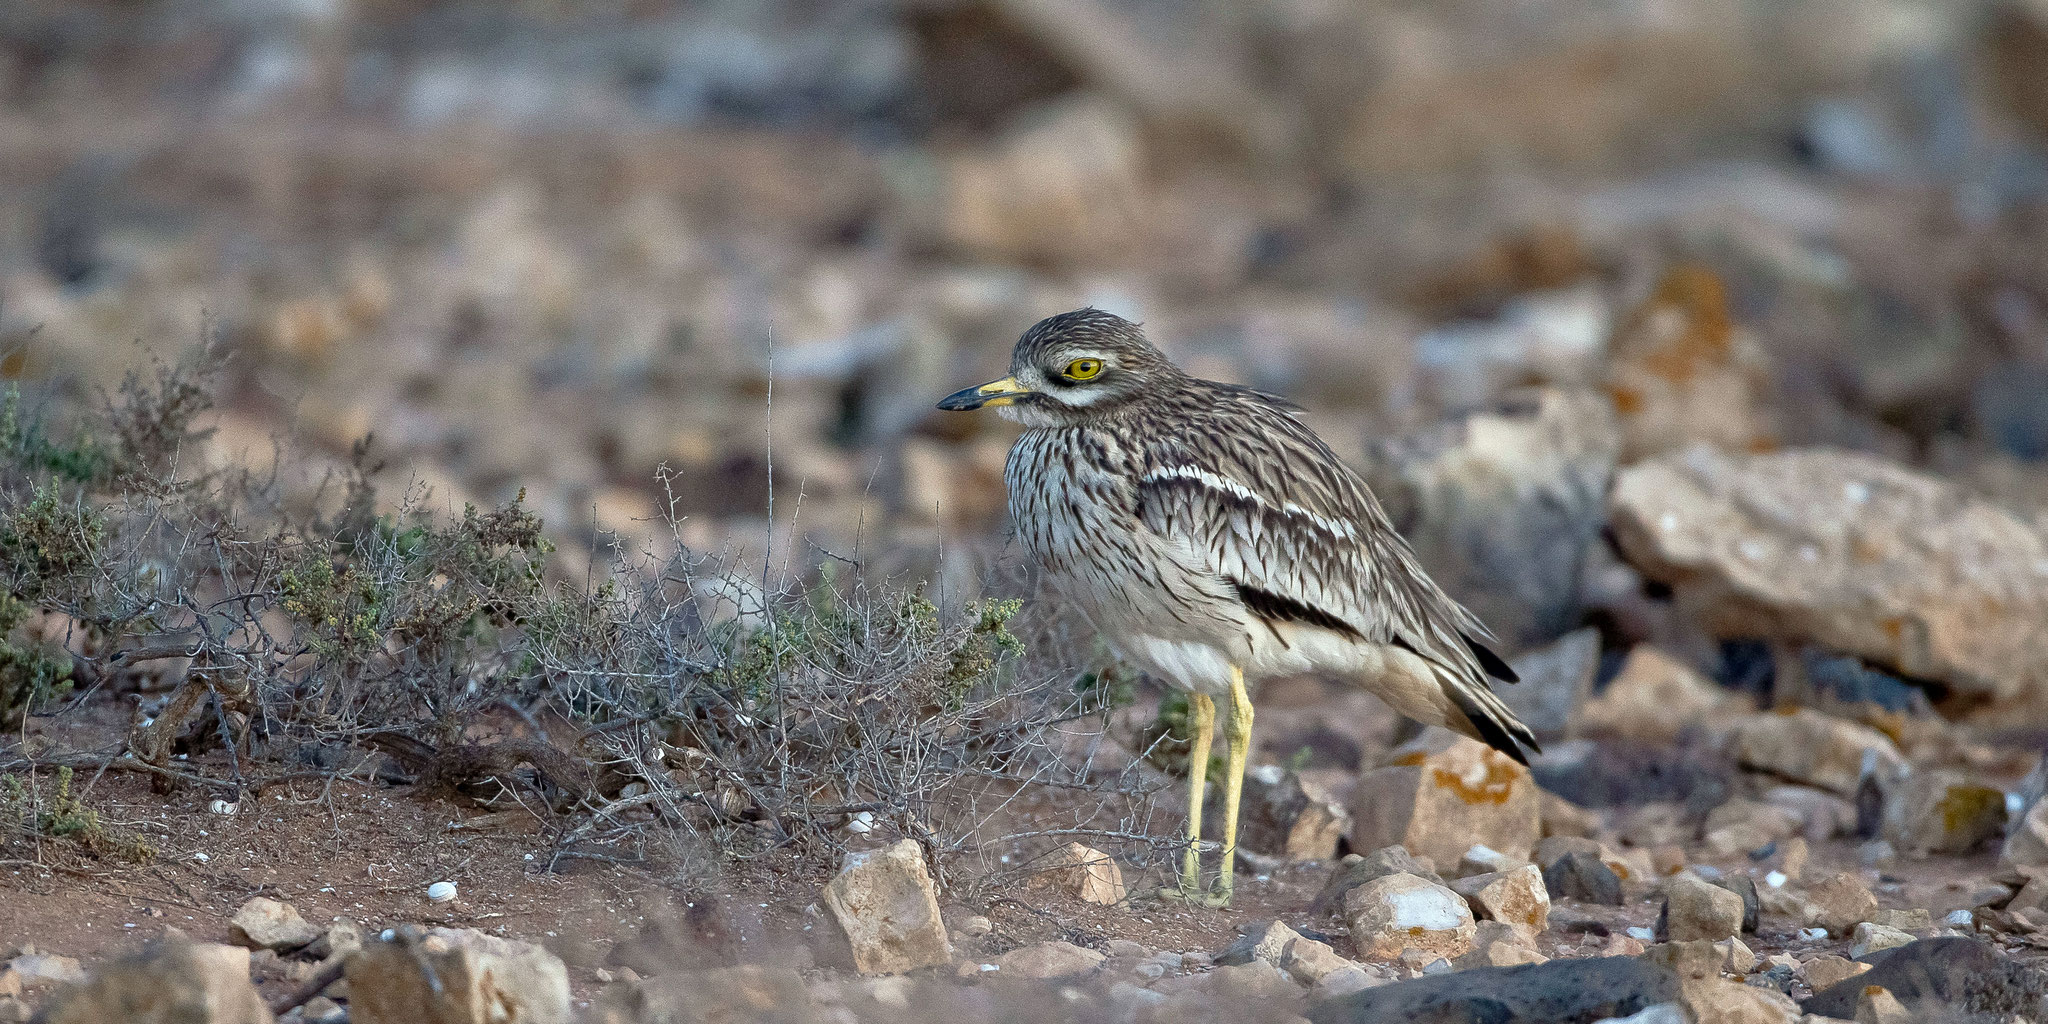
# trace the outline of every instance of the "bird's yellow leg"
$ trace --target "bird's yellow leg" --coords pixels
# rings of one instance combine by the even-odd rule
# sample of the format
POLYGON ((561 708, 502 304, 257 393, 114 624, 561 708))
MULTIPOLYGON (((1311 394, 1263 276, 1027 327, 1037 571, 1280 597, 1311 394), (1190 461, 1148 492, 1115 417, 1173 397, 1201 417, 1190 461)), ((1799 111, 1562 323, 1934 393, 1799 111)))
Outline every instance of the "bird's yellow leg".
POLYGON ((1192 898, 1200 893, 1200 853, 1205 792, 1215 718, 1215 708, 1212 699, 1205 694, 1195 693, 1190 695, 1192 742, 1189 758, 1189 777, 1188 846, 1184 854, 1179 889, 1181 894, 1192 898))
POLYGON ((1212 902, 1220 906, 1227 906, 1234 891, 1234 863, 1237 841, 1241 792, 1246 769, 1253 724, 1253 708, 1240 669, 1233 667, 1230 692, 1231 714, 1227 728, 1227 751, 1224 812, 1225 816, 1222 860, 1212 902))

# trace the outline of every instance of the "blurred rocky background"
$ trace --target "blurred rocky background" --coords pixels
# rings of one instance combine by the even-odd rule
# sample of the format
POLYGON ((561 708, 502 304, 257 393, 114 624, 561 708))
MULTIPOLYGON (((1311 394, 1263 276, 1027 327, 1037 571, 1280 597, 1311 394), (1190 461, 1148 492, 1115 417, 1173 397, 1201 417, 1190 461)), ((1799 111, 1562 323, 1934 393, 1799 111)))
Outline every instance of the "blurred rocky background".
MULTIPOLYGON (((1449 876, 1515 878, 1580 911, 1643 904, 1546 937, 1537 957, 1640 951, 1642 940, 1752 936, 1771 961, 1705 967, 1790 993, 1834 987, 1879 940, 1991 938, 2008 954, 2048 947, 2048 805, 2039 800, 2048 703, 2048 0, 627 0, 446 3, 423 0, 11 0, 0 17, 0 374, 40 401, 88 400, 151 360, 212 338, 228 355, 223 401, 196 461, 278 470, 306 504, 339 500, 330 475, 366 448, 389 500, 448 510, 527 495, 556 541, 555 572, 582 579, 621 553, 695 551, 753 575, 804 577, 836 558, 960 603, 1007 580, 1001 466, 1013 427, 931 409, 938 396, 1000 374, 1016 336, 1040 316, 1090 303, 1135 318, 1185 367, 1287 395, 1375 488, 1432 571, 1495 628, 1526 681, 1506 694, 1549 742, 1507 825, 1388 809, 1387 794, 1480 755, 1409 739, 1358 695, 1304 681, 1269 686, 1260 721, 1264 863, 1379 851, 1340 867, 1313 913, 1345 900, 1353 951, 1372 961, 1367 884, 1438 876, 1387 851, 1401 843, 1449 876)), ((1254 928, 1236 966, 1285 960, 1254 928)), ((1889 1021, 1850 996, 1810 1012, 1889 1021)), ((1373 983, 1436 973, 1431 953, 1373 983)))
POLYGON ((150 357, 213 337, 231 353, 229 387, 205 459, 268 466, 280 441, 343 460, 366 434, 388 488, 445 509, 529 493, 575 573, 611 549, 687 548, 799 575, 832 553, 974 592, 999 549, 1005 424, 932 412, 935 395, 997 374, 1019 330, 1046 313, 1092 303, 1138 319, 1185 365, 1304 401, 1323 435, 1373 479, 1428 562, 1519 651, 1597 625, 1611 675, 1628 645, 1654 639, 1700 669, 1759 688, 1796 656, 1744 642, 1790 640, 1865 660, 1907 691, 1980 712, 2048 686, 2048 657, 2032 630, 2048 581, 2040 556, 1988 557, 1984 544, 2039 544, 2048 484, 2048 12, 2040 0, 1405 3, 1388 0, 902 0, 898 2, 22 2, 0 9, 0 369, 26 386, 92 393, 150 357), (1818 480, 1874 497, 1845 505, 1818 480))

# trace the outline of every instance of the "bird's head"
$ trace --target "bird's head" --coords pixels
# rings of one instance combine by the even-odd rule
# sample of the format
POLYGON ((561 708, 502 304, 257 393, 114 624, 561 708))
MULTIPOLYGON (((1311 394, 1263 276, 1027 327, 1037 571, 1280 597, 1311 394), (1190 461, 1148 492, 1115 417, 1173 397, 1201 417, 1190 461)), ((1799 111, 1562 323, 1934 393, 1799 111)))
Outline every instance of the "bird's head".
POLYGON ((1105 415, 1181 376, 1180 371, 1146 340, 1139 325, 1104 311, 1089 308, 1048 317, 1027 330, 1014 348, 1010 376, 948 395, 937 407, 952 412, 999 406, 1005 417, 1032 426, 1062 426, 1105 415))

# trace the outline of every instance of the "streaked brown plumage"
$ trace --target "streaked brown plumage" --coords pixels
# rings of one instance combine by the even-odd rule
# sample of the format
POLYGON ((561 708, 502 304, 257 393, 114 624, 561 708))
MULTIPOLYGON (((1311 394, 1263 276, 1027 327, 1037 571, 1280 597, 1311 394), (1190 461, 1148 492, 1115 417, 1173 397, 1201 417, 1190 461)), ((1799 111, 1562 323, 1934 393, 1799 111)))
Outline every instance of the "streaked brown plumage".
MULTIPOLYGON (((949 396, 940 408, 969 409, 992 404, 1028 428, 1011 451, 1006 473, 1013 529, 1054 587, 1080 607, 1116 651, 1192 697, 1198 728, 1194 764, 1206 763, 1213 695, 1229 696, 1232 708, 1223 869, 1214 900, 1229 900, 1237 804, 1252 716, 1243 680, 1313 671, 1351 679, 1407 715, 1476 737, 1522 760, 1517 741, 1535 747, 1535 739, 1491 691, 1488 676, 1513 681, 1513 672, 1481 642, 1489 637, 1483 625, 1429 579, 1364 483, 1299 419, 1296 407, 1255 390, 1193 378, 1174 367, 1128 320, 1087 308, 1048 318, 1024 333, 1013 354, 1011 377, 949 396)), ((1199 837, 1202 776, 1191 779, 1190 837, 1199 837)), ((1191 844, 1180 886, 1195 897, 1199 864, 1191 844)))

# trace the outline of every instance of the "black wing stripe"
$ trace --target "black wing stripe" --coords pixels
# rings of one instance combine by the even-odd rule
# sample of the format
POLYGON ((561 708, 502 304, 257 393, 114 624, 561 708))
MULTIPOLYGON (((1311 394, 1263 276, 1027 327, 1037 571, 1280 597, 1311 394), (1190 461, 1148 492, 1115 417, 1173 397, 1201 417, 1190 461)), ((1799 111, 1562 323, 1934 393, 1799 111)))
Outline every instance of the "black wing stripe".
POLYGON ((1361 640, 1366 639, 1356 628, 1335 615, 1285 596, 1257 588, 1235 579, 1230 579, 1238 598, 1253 614, 1269 622, 1301 622, 1321 627, 1361 640))

